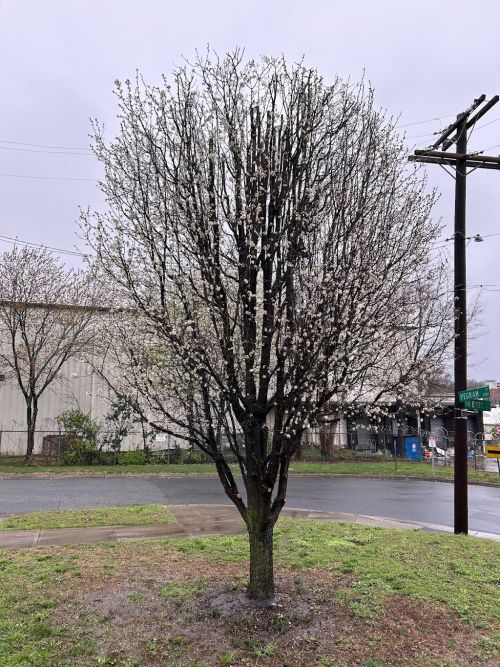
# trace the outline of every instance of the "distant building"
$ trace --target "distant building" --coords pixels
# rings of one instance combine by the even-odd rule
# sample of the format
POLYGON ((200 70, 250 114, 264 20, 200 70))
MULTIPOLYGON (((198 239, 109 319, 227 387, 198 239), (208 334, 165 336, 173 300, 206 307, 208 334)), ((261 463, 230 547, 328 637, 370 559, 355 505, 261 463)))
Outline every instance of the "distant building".
MULTIPOLYGON (((373 421, 361 403, 350 411, 350 416, 338 416, 334 405, 331 406, 331 418, 324 423, 312 427, 304 434, 303 446, 318 448, 350 448, 358 451, 375 453, 386 450, 403 455, 406 437, 417 436, 425 447, 428 442, 429 436, 433 436, 438 446, 447 449, 453 446, 454 427, 453 395, 445 396, 427 397, 420 408, 408 407, 395 408, 395 404, 389 401, 385 406, 378 421, 373 421)), ((41 454, 44 442, 50 442, 59 432, 57 417, 65 410, 78 409, 87 414, 93 419, 100 421, 109 413, 113 397, 105 383, 87 362, 74 358, 65 363, 60 375, 48 388, 40 399, 34 454, 41 454)), ((24 398, 15 380, 0 377, 0 455, 24 455, 26 447, 26 423, 24 398)), ((483 428, 482 413, 468 412, 468 443, 471 448, 483 440, 483 428)), ((144 436, 138 423, 134 432, 128 434, 121 445, 124 450, 142 449, 144 445, 144 436)), ((163 434, 158 434, 148 445, 158 449, 172 448, 177 445, 186 447, 185 443, 163 434)), ((485 413, 485 424, 500 423, 500 409, 496 412, 485 413)), ((499 395, 494 401, 497 406, 500 400, 500 389, 492 388, 492 395, 499 395)), ((273 428, 271 417, 268 428, 273 428)))
MULTIPOLYGON (((371 417, 364 413, 363 406, 359 406, 356 414, 343 421, 343 429, 347 435, 346 446, 355 450, 377 452, 386 449, 403 457, 405 450, 405 440, 412 437, 418 438, 424 447, 428 446, 431 435, 438 447, 445 449, 453 448, 454 434, 454 396, 449 396, 429 397, 419 406, 403 406, 397 409, 395 403, 385 405, 384 413, 375 424, 371 417)), ((483 439, 484 432, 482 412, 467 411, 468 445, 471 449, 479 446, 483 439)))

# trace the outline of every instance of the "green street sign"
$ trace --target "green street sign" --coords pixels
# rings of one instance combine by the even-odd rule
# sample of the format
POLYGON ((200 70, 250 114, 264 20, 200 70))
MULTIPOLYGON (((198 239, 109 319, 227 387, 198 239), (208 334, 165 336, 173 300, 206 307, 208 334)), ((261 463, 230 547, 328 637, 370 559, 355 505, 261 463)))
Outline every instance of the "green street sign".
POLYGON ((486 411, 491 411, 491 402, 488 400, 470 400, 468 401, 464 401, 464 405, 465 409, 471 410, 486 411))
POLYGON ((462 390, 458 392, 459 401, 462 402, 469 401, 477 399, 490 399, 490 388, 486 386, 487 387, 480 387, 466 390, 462 390))

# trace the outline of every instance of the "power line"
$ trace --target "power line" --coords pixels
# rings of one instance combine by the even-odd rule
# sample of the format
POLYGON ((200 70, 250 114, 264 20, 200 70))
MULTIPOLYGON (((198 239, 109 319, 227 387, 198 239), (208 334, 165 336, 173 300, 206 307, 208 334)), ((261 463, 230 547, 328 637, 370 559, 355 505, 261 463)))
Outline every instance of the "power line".
POLYGON ((37 148, 44 148, 66 150, 80 150, 89 151, 88 146, 84 147, 78 147, 70 146, 72 147, 63 146, 59 146, 40 144, 27 143, 23 142, 8 140, 0 140, 0 143, 12 144, 15 145, 32 147, 37 148))
POLYGON ((92 157, 95 155, 90 152, 85 153, 81 152, 62 151, 54 150, 48 150, 40 149, 42 150, 27 148, 21 148, 10 146, 0 146, 0 149, 3 150, 24 152, 37 153, 48 155, 54 154, 57 155, 74 155, 92 157))
POLYGON ((400 125, 396 126, 396 128, 403 128, 412 126, 417 125, 424 124, 438 120, 444 119, 447 118, 451 117, 455 114, 447 114, 449 115, 445 115, 437 117, 430 118, 425 120, 417 121, 400 125))
POLYGON ((490 292, 500 292, 500 289, 492 289, 483 285, 480 286, 480 287, 483 291, 490 292))
POLYGON ((19 244, 25 246, 50 250, 58 253, 71 255, 76 256, 86 256, 81 252, 58 248, 42 244, 32 243, 34 242, 24 241, 16 238, 0 235, 0 241, 2 241, 14 244, 19 244))
POLYGON ((30 175, 15 174, 7 173, 0 173, 0 176, 5 177, 19 178, 30 179, 50 180, 71 181, 93 181, 95 182, 99 180, 95 178, 75 177, 44 176, 30 175))
MULTIPOLYGON (((434 250, 445 248, 450 248, 449 243, 454 240, 454 235, 449 238, 442 240, 445 242, 439 241, 435 242, 441 244, 433 246, 434 250)), ((474 236, 479 236, 484 239, 485 238, 500 236, 500 232, 496 233, 486 234, 473 234, 469 237, 466 237, 470 240, 474 240, 474 236)))
POLYGON ((427 133, 425 134, 413 135, 404 137, 407 139, 412 139, 416 138, 431 137, 433 136, 433 133, 427 133))
POLYGON ((484 238, 485 238, 489 237, 500 236, 500 231, 499 233, 483 234, 480 235, 484 238))
POLYGON ((488 151, 494 148, 500 147, 500 144, 497 144, 484 149, 480 151, 475 151, 471 154, 476 155, 480 155, 487 151, 488 151))
POLYGON ((500 289, 500 284, 487 284, 484 283, 480 284, 476 284, 471 286, 476 288, 481 287, 481 288, 488 287, 499 287, 500 289))
POLYGON ((497 117, 497 118, 487 123, 485 123, 477 127, 476 130, 478 130, 500 121, 500 117, 497 117))
MULTIPOLYGON (((84 155, 92 155, 94 154, 88 146, 67 146, 42 144, 9 140, 4 140, 0 139, 0 144, 10 144, 14 146, 21 146, 33 148, 50 149, 65 151, 85 151, 84 155)), ((453 117, 453 114, 448 114, 417 121, 394 126, 398 129, 424 124, 435 121, 453 117)), ((418 137, 425 136, 430 136, 432 133, 424 135, 417 135, 418 137)), ((24 150, 20 149, 10 148, 9 150, 24 150)), ((0 146, 0 148, 8 149, 9 148, 0 146)), ((406 137, 409 138, 417 138, 415 137, 406 137)))

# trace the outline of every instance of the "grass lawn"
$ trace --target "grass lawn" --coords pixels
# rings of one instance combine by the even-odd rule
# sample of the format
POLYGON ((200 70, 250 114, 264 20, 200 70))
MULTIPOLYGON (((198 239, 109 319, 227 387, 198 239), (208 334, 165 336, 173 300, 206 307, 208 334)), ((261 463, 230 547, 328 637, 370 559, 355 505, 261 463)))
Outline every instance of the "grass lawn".
MULTIPOLYGON (((367 462, 361 461, 359 462, 319 463, 310 463, 306 462, 292 463, 290 467, 291 472, 306 474, 344 474, 406 477, 417 477, 432 478, 433 473, 431 463, 398 461, 397 469, 392 461, 367 462)), ((489 472, 468 470, 469 481, 483 481, 500 484, 500 475, 495 472, 489 472)), ((435 477, 442 479, 453 479, 454 471, 452 466, 435 465, 435 477)))
MULTIPOLYGON (((292 462, 290 469, 292 473, 301 474, 344 474, 366 476, 376 476, 417 477, 432 478, 432 465, 425 463, 398 462, 397 469, 392 461, 377 461, 373 462, 359 461, 348 462, 344 461, 338 463, 304 462, 292 462)), ((199 474, 216 473, 213 464, 161 464, 159 465, 76 466, 41 466, 0 465, 0 474, 10 473, 17 474, 49 473, 54 474, 158 474, 166 473, 189 474, 199 474)), ((500 475, 495 472, 485 472, 469 470, 469 482, 488 482, 500 485, 500 475)), ((442 479, 453 479, 453 467, 435 466, 435 477, 442 479)), ((232 466, 235 471, 237 466, 232 466)))
POLYGON ((128 526, 169 523, 174 521, 174 517, 164 506, 156 504, 151 505, 111 507, 73 510, 35 512, 10 518, 0 522, 0 531, 61 528, 91 527, 102 526, 128 526))
POLYGON ((52 475, 64 474, 77 475, 81 474, 106 475, 147 474, 172 473, 178 473, 182 474, 191 473, 203 474, 210 473, 215 473, 215 466, 211 463, 195 463, 191 464, 183 463, 176 465, 172 464, 130 465, 123 466, 119 465, 113 466, 50 466, 40 465, 26 466, 21 464, 17 465, 0 465, 0 475, 7 473, 22 474, 49 473, 52 475))
POLYGON ((246 608, 238 604, 246 583, 248 551, 246 536, 173 539, 167 541, 9 550, 0 551, 0 664, 4 667, 88 667, 103 665, 138 667, 228 665, 270 667, 352 667, 416 666, 421 667, 497 666, 500 643, 499 544, 476 538, 289 519, 278 522, 275 535, 276 571, 279 607, 272 609, 246 608))
POLYGON ((100 465, 90 466, 46 465, 35 465, 31 466, 17 465, 0 465, 0 474, 12 473, 15 474, 32 474, 39 473, 62 474, 104 474, 108 475, 131 474, 150 474, 173 473, 184 474, 191 473, 198 474, 215 473, 215 468, 213 464, 208 463, 206 464, 161 464, 139 465, 122 465, 110 466, 100 465))

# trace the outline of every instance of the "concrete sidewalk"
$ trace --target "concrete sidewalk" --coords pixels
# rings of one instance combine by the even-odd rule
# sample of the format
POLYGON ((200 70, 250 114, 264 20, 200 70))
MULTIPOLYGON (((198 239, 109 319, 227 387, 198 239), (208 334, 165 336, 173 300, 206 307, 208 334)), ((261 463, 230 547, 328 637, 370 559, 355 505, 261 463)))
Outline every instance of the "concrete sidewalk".
MULTIPOLYGON (((102 542, 119 542, 178 537, 219 536, 246 532, 246 528, 235 507, 224 505, 171 505, 167 507, 176 519, 175 523, 140 526, 111 526, 58 529, 24 530, 0 532, 0 548, 36 547, 91 544, 102 542)), ((324 512, 290 508, 283 510, 282 515, 288 517, 350 523, 375 527, 395 528, 441 532, 452 532, 449 527, 431 524, 403 521, 382 517, 334 512, 324 512)), ((470 532, 471 535, 500 541, 500 535, 486 533, 470 532)))

